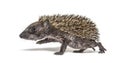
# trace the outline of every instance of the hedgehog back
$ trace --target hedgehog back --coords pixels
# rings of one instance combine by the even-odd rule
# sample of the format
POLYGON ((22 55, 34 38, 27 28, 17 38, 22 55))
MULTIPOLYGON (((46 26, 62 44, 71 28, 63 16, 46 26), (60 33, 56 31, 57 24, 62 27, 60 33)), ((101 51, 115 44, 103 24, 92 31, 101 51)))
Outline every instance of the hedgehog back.
POLYGON ((51 16, 41 16, 39 20, 39 21, 43 21, 44 22, 47 18, 51 24, 51 25, 60 30, 64 32, 68 32, 66 33, 73 35, 83 38, 84 38, 96 40, 100 39, 99 38, 98 34, 99 36, 98 29, 96 27, 95 23, 93 23, 90 19, 85 17, 86 16, 72 15, 55 15, 51 16))

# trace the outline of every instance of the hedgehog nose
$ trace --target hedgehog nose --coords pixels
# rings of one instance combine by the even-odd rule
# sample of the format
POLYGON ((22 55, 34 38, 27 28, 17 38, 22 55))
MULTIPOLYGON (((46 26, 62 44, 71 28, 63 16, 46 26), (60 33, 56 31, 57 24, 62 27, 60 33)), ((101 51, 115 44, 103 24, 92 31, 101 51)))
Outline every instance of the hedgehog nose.
POLYGON ((22 34, 20 34, 19 37, 22 38, 25 36, 22 34))

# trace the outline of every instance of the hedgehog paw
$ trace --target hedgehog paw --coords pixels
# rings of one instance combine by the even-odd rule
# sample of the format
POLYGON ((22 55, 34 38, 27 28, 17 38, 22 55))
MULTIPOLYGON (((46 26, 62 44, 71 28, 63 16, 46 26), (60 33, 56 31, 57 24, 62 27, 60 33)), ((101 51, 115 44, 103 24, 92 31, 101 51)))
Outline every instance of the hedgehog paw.
POLYGON ((104 48, 102 49, 100 49, 99 53, 105 53, 106 49, 104 48))
POLYGON ((63 55, 63 52, 56 52, 53 54, 58 55, 63 55))

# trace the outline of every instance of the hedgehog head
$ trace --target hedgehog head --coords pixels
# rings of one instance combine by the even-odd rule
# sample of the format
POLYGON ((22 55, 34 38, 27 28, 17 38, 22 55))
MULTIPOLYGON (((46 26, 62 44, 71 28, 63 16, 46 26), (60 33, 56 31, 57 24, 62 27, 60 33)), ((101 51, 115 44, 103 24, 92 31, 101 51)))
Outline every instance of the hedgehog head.
POLYGON ((41 21, 35 22, 29 25, 20 35, 21 38, 31 40, 36 40, 41 39, 48 35, 48 31, 49 31, 50 24, 48 20, 43 21, 45 22, 41 21))

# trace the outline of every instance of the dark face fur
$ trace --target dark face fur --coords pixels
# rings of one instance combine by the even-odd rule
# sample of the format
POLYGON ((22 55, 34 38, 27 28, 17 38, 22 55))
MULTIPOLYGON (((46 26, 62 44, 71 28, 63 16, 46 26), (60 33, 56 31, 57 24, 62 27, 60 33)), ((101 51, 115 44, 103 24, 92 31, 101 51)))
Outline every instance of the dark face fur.
POLYGON ((20 34, 20 38, 31 40, 36 40, 41 39, 48 35, 49 27, 49 21, 45 21, 44 23, 39 22, 35 22, 30 25, 20 34))

